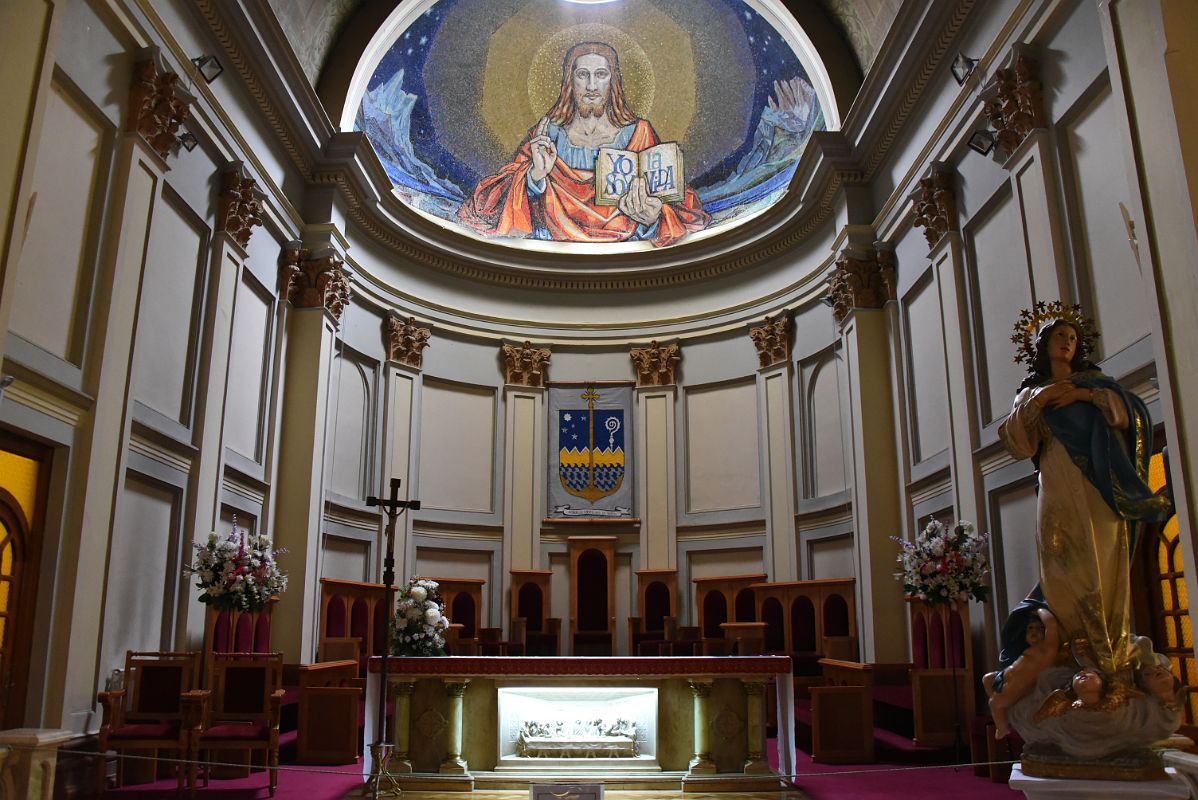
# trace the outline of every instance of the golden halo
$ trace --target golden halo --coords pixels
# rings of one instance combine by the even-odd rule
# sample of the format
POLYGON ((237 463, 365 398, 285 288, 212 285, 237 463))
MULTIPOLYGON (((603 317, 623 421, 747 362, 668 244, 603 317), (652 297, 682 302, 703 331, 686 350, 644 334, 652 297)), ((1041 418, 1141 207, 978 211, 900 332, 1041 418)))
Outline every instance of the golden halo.
POLYGON ((639 117, 645 115, 652 106, 656 88, 653 66, 649 58, 636 40, 619 28, 601 23, 582 23, 561 30, 548 37, 534 55, 528 75, 527 90, 531 108, 549 110, 557 100, 562 80, 562 63, 567 51, 578 42, 597 41, 611 45, 617 52, 624 89, 630 106, 639 117))

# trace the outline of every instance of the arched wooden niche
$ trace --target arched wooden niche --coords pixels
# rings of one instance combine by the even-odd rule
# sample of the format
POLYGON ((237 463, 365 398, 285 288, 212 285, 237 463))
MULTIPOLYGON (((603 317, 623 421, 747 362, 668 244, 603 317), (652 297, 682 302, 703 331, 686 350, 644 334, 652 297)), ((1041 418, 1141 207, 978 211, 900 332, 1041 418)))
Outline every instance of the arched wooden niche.
POLYGON ((612 655, 613 648, 615 576, 614 569, 616 536, 596 536, 592 537, 569 537, 571 614, 570 625, 571 654, 576 655, 612 655))

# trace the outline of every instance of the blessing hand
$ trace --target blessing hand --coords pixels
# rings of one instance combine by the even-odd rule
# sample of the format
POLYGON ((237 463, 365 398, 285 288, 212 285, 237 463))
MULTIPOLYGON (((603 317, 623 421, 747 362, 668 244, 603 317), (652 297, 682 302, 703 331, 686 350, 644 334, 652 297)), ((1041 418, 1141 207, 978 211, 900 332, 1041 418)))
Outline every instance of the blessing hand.
POLYGON ((661 215, 663 204, 660 199, 648 194, 644 179, 639 176, 633 180, 629 189, 619 200, 617 207, 620 211, 640 224, 648 226, 653 225, 661 215))
POLYGON ((556 147, 552 140, 546 135, 537 135, 528 142, 531 151, 532 165, 529 170, 529 176, 535 183, 544 180, 551 171, 557 159, 556 147))

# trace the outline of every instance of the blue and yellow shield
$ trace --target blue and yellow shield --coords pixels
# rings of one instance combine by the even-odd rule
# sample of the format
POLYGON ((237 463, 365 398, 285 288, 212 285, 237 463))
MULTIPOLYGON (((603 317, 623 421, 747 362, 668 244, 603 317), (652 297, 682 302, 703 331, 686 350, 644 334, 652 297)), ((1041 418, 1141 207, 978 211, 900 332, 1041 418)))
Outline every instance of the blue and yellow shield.
POLYGON ((586 409, 563 409, 558 411, 559 443, 559 477, 563 486, 568 493, 592 503, 617 491, 621 485, 625 475, 624 430, 624 411, 620 409, 595 409, 594 402, 598 397, 591 388, 580 396, 589 402, 586 409))

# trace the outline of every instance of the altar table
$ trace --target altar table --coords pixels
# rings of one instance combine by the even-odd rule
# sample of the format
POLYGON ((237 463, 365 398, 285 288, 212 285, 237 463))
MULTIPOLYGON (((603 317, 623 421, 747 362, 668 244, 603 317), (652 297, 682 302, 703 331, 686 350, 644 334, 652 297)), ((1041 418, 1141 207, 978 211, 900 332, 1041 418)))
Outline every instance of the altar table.
MULTIPOLYGON (((393 711, 389 725, 394 751, 390 764, 391 773, 416 775, 469 776, 471 770, 493 770, 500 761, 503 744, 498 710, 500 689, 519 687, 521 692, 535 694, 541 686, 547 692, 575 689, 574 695, 609 692, 633 695, 650 690, 657 703, 652 768, 697 779, 775 775, 765 756, 765 691, 771 679, 775 687, 780 774, 794 774, 794 742, 792 661, 786 656, 602 657, 447 657, 404 657, 389 659, 389 682, 393 711)), ((375 656, 369 663, 362 775, 369 777, 372 767, 369 745, 375 741, 381 659, 375 656)), ((537 772, 538 760, 529 758, 529 773, 537 772)), ((579 769, 590 759, 580 759, 579 769)))

